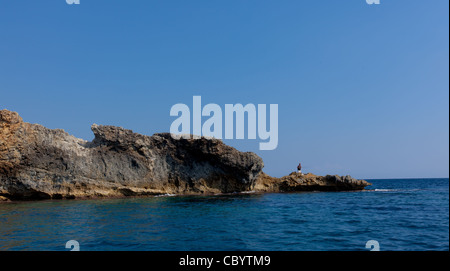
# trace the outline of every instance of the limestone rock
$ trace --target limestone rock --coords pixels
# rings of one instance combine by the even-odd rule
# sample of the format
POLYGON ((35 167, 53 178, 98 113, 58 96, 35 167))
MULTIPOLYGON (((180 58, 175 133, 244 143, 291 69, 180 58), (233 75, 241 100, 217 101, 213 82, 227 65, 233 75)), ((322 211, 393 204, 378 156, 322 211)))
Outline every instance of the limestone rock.
POLYGON ((171 194, 215 194, 251 191, 264 192, 325 191, 363 190, 369 183, 346 176, 327 176, 303 175, 296 173, 280 178, 273 178, 262 172, 263 160, 252 152, 241 152, 225 144, 220 140, 207 138, 195 139, 173 139, 169 133, 163 133, 146 136, 118 127, 93 124, 91 128, 95 136, 94 140, 90 142, 72 136, 60 129, 52 130, 37 124, 25 123, 17 113, 6 110, 0 110, 0 201, 32 199, 67 199, 93 197, 114 197, 171 194))
POLYGON ((364 180, 358 180, 348 176, 329 175, 325 176, 317 176, 313 174, 307 174, 305 175, 294 172, 289 175, 279 178, 275 178, 263 173, 260 174, 255 184, 254 190, 258 192, 288 192, 311 191, 347 191, 362 190, 367 186, 372 185, 364 180))
POLYGON ((252 190, 257 177, 263 168, 263 160, 254 153, 244 153, 224 144, 220 139, 174 139, 167 133, 156 134, 152 136, 144 136, 119 127, 91 125, 95 138, 91 143, 70 135, 62 130, 51 130, 40 125, 23 122, 17 113, 2 109, 0 113, 0 196, 10 199, 58 199, 62 198, 132 196, 166 194, 193 194, 226 193, 252 190))

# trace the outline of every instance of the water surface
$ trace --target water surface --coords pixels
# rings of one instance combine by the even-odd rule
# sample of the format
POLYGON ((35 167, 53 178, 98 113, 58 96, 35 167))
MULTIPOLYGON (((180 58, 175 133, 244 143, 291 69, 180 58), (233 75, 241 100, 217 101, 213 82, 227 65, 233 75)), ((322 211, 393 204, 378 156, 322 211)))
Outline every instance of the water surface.
POLYGON ((370 180, 373 184, 367 192, 314 192, 279 194, 241 194, 222 196, 188 196, 94 200, 62 200, 0 204, 0 250, 65 250, 67 240, 78 240, 81 250, 280 250, 366 250, 365 245, 368 240, 377 240, 381 250, 449 250, 449 179, 396 179, 392 180, 370 180))

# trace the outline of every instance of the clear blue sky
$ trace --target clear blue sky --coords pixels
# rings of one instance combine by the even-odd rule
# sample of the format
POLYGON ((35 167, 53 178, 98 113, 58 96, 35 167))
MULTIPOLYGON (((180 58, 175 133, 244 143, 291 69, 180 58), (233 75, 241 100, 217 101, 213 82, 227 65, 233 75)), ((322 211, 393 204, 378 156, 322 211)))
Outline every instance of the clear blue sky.
POLYGON ((144 134, 167 132, 174 118, 169 116, 171 105, 182 102, 191 106, 193 95, 202 95, 203 103, 255 103, 279 103, 279 145, 275 151, 258 151, 258 141, 225 141, 241 150, 256 152, 265 160, 265 172, 275 176, 289 174, 301 160, 305 171, 320 174, 348 174, 360 178, 449 177, 449 0, 381 0, 381 5, 367 5, 364 0, 271 0, 181 0, 81 0, 81 5, 67 5, 64 0, 0 0, 0 107, 19 112, 25 121, 42 124, 50 128, 62 128, 71 134, 89 140, 93 138, 90 128, 92 123, 122 126, 144 134))

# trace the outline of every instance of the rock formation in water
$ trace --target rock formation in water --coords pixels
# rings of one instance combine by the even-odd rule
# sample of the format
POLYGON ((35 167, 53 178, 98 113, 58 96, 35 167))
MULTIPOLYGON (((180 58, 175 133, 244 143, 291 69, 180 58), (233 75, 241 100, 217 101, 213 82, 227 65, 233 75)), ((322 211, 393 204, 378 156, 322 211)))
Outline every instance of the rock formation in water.
POLYGON ((316 177, 315 181, 309 181, 301 176, 291 175, 278 179, 262 173, 263 160, 252 152, 241 152, 224 144, 221 140, 204 138, 198 139, 173 139, 169 133, 162 133, 147 137, 119 127, 92 125, 91 129, 96 137, 90 142, 72 136, 60 129, 52 130, 37 124, 25 123, 17 113, 2 109, 0 113, 0 201, 30 199, 50 199, 129 196, 169 194, 214 194, 250 191, 271 192, 317 190, 359 190, 369 183, 345 177, 316 177))
POLYGON ((367 186, 371 184, 363 180, 359 180, 355 179, 350 176, 340 176, 336 175, 318 176, 310 173, 305 175, 294 172, 289 175, 279 178, 275 178, 263 173, 260 174, 254 186, 254 191, 259 192, 289 192, 312 191, 343 191, 362 190, 367 186))
POLYGON ((226 193, 251 190, 258 175, 263 167, 263 160, 254 153, 242 153, 216 139, 185 139, 175 140, 168 134, 156 134, 152 136, 144 136, 119 127, 91 125, 95 138, 91 143, 74 137, 61 130, 52 130, 36 124, 25 123, 17 113, 3 110, 0 115, 0 196, 12 199, 37 198, 64 198, 110 196, 124 196, 166 194, 226 193))

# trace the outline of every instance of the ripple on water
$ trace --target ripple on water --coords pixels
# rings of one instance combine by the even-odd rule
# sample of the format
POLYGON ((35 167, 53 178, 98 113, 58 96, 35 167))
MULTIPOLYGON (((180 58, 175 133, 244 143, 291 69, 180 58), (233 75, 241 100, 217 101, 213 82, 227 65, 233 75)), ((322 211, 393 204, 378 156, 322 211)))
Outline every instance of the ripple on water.
POLYGON ((361 250, 365 250, 365 243, 371 239, 379 241, 382 250, 449 250, 449 233, 449 202, 448 179, 429 180, 370 180, 373 184, 373 190, 364 192, 264 194, 241 194, 207 197, 190 196, 182 197, 159 197, 126 199, 27 202, 0 204, 0 250, 65 250, 65 241, 78 240, 82 250, 361 250))

